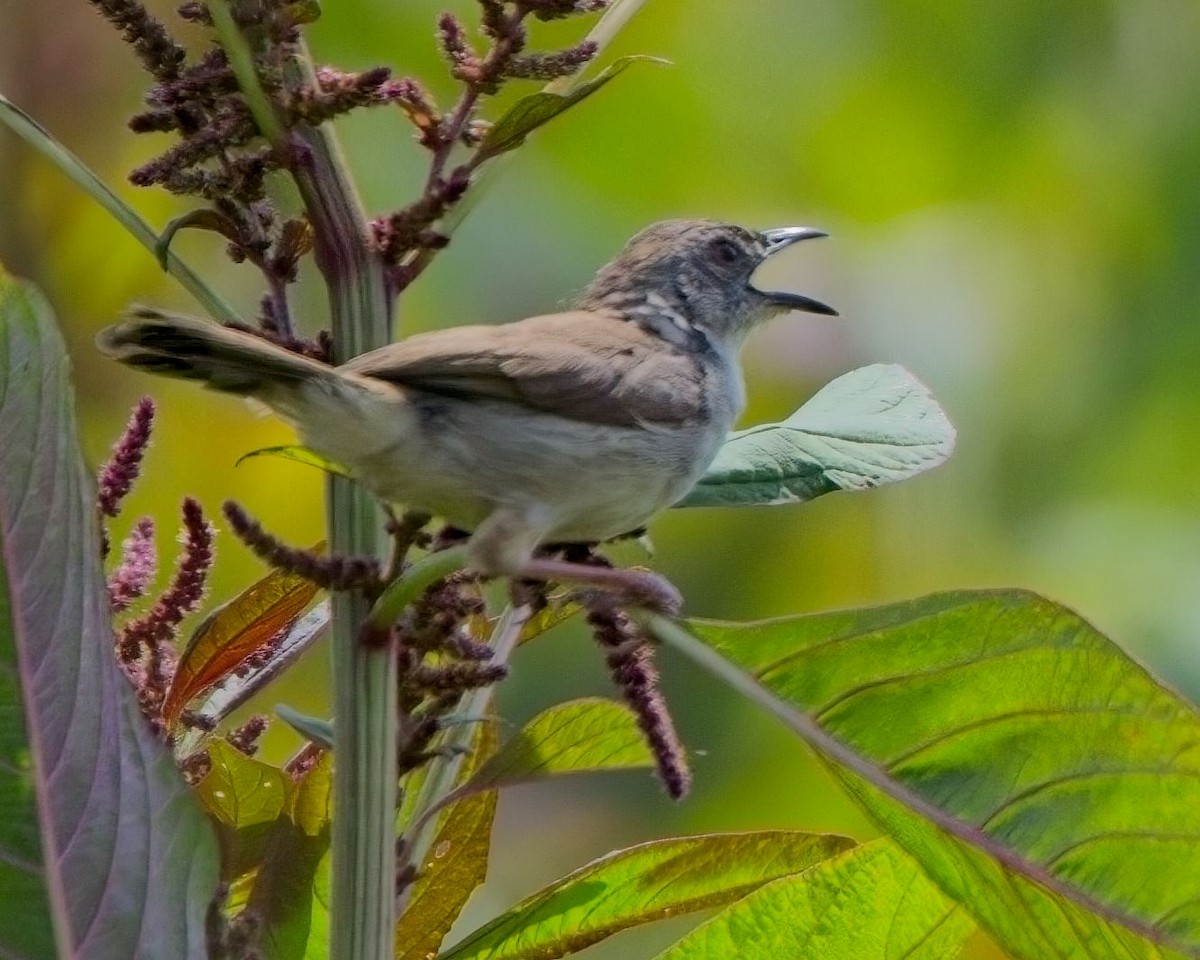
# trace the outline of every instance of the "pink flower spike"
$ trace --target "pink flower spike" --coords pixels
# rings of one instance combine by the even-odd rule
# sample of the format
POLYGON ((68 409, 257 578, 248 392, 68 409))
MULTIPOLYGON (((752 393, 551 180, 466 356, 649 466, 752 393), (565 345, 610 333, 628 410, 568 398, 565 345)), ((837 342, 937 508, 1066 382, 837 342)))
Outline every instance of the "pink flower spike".
POLYGON ((140 519, 123 544, 121 562, 108 581, 108 590, 112 612, 124 611, 136 600, 144 596, 157 568, 157 554, 154 539, 154 523, 150 517, 140 519))
POLYGON ((198 607, 203 597, 207 575, 213 564, 213 526, 206 520, 198 502, 190 497, 183 501, 182 553, 170 585, 149 612, 127 624, 118 641, 119 659, 125 664, 139 666, 139 701, 146 716, 156 723, 177 662, 173 641, 183 619, 198 607))

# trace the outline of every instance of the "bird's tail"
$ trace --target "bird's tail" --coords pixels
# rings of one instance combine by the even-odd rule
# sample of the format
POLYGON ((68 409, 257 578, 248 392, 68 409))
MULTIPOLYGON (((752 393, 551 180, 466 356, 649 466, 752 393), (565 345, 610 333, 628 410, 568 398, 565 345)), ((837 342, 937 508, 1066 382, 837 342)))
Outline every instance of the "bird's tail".
POLYGON ((340 378, 331 366, 284 349, 248 332, 185 316, 169 314, 145 307, 134 307, 124 322, 101 330, 96 343, 103 353, 129 366, 168 376, 200 381, 215 390, 259 398, 269 403, 281 394, 298 393, 305 384, 324 381, 330 384, 340 378))

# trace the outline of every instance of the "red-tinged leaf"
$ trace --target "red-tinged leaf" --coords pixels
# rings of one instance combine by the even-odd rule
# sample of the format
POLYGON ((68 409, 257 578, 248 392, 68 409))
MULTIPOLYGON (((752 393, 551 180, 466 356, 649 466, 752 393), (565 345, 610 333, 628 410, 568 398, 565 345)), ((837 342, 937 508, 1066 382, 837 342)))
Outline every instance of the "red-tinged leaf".
POLYGON ((318 588, 312 582, 290 573, 274 571, 210 614, 196 630, 182 654, 173 682, 164 704, 163 713, 167 722, 174 722, 187 703, 235 671, 291 625, 314 597, 318 588))
POLYGON ((228 674, 201 694, 193 703, 191 712, 206 723, 198 724, 192 729, 177 731, 175 743, 176 756, 182 758, 201 748, 209 736, 204 730, 215 728, 231 713, 260 691, 276 677, 294 663, 327 631, 329 624, 329 601, 324 599, 305 613, 288 628, 277 641, 268 658, 245 663, 234 673, 228 674))
POLYGON ((135 957, 201 960, 206 956, 204 918, 218 878, 213 835, 165 748, 141 717, 134 694, 115 662, 91 482, 79 456, 64 348, 42 296, 0 272, 0 447, 5 465, 0 474, 0 891, 0 956, 47 960, 128 960, 135 957))

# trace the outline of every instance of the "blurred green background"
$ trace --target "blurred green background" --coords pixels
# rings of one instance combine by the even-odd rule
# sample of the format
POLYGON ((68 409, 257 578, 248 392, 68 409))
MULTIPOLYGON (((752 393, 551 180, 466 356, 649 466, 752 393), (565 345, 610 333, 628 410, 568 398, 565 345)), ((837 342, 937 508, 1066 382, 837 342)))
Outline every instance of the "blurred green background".
MULTIPOLYGON (((953 587, 1027 585, 1080 610, 1179 688, 1200 696, 1200 261, 1200 6, 1192 0, 739 0, 651 0, 607 56, 641 52, 670 58, 673 68, 639 67, 535 138, 508 166, 448 249, 402 304, 402 333, 468 322, 497 322, 556 308, 641 225, 666 216, 719 216, 759 227, 804 223, 833 234, 771 263, 769 281, 836 304, 843 320, 791 315, 758 334, 746 351, 751 422, 786 415, 825 381, 866 362, 902 362, 931 386, 959 428, 959 449, 947 466, 905 485, 790 508, 672 513, 653 525, 657 567, 680 584, 695 615, 748 618, 880 602, 953 587)), ((196 306, 107 215, 11 138, 0 136, 0 260, 51 296, 73 351, 87 456, 100 459, 138 396, 150 390, 161 404, 157 440, 118 535, 140 514, 155 515, 169 557, 179 498, 192 493, 216 516, 223 498, 237 498, 281 535, 305 543, 321 536, 321 476, 310 468, 262 459, 234 469, 241 452, 290 439, 286 429, 234 400, 136 375, 99 360, 91 337, 132 299, 190 311, 196 306)), ((616 846, 668 833, 775 826, 872 833, 794 741, 680 661, 664 659, 665 685, 695 759, 696 789, 686 804, 672 808, 648 777, 633 775, 516 789, 503 797, 492 878, 470 911, 479 920, 562 872, 616 846)), ((159 226, 185 208, 166 195, 127 187, 126 172, 166 144, 125 130, 145 84, 131 53, 83 0, 6 0, 0 10, 0 90, 35 115, 159 226)), ((454 92, 433 46, 433 17, 444 7, 472 16, 470 0, 330 0, 309 38, 319 60, 354 69, 382 63, 423 79, 447 101, 454 92)), ((426 162, 398 114, 380 110, 343 121, 339 127, 369 208, 380 213, 415 196, 426 162)), ((521 651, 501 703, 512 723, 563 697, 608 689, 600 656, 579 633, 565 631, 521 651)), ((175 246, 248 313, 259 292, 253 271, 224 263, 219 240, 184 233, 175 246)), ((328 667, 322 650, 263 699, 320 711, 328 667)), ((211 600, 225 600, 262 570, 241 546, 223 534, 211 600)), ((636 956, 675 932, 660 930, 619 939, 592 956, 636 956)), ((309 276, 301 309, 310 330, 324 324, 322 292, 309 276)), ((587 22, 540 28, 544 44, 573 41, 587 22)), ((281 756, 295 741, 278 732, 268 747, 281 756)), ((972 956, 996 956, 982 941, 972 956)))

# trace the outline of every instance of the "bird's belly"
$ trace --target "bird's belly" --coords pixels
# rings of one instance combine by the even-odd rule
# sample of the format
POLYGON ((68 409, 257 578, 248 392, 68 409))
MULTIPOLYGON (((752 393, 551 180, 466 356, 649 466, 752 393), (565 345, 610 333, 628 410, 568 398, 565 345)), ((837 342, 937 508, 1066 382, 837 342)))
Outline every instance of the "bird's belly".
POLYGON ((544 542, 604 540, 633 530, 686 494, 711 461, 726 433, 725 423, 704 423, 668 428, 626 427, 570 421, 505 403, 473 402, 436 398, 406 406, 404 428, 375 433, 372 446, 342 437, 343 456, 338 458, 381 497, 430 511, 469 531, 499 507, 527 508, 545 518, 544 542))

